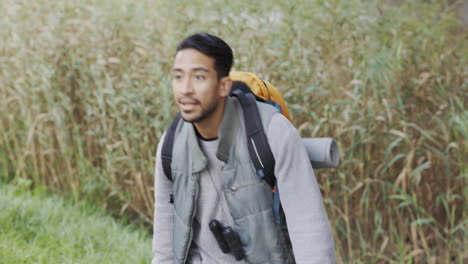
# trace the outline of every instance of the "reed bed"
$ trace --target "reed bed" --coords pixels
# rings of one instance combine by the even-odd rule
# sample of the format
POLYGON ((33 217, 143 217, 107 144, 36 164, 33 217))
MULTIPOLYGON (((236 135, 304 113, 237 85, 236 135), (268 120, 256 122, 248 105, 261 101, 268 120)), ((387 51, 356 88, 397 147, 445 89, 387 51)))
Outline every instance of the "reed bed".
POLYGON ((234 70, 252 71, 274 84, 283 92, 296 126, 303 136, 334 137, 340 145, 341 163, 338 169, 316 171, 335 238, 339 263, 466 263, 468 243, 468 148, 468 53, 467 32, 454 15, 457 4, 452 1, 383 1, 337 0, 263 1, 256 3, 237 1, 211 1, 208 6, 204 1, 90 1, 41 0, 27 1, 0 0, 0 180, 12 183, 28 181, 33 188, 43 186, 77 200, 86 199, 106 208, 110 214, 150 227, 152 219, 154 158, 158 140, 176 113, 170 86, 170 73, 176 45, 187 35, 196 32, 209 32, 221 36, 233 47, 235 54, 234 70))

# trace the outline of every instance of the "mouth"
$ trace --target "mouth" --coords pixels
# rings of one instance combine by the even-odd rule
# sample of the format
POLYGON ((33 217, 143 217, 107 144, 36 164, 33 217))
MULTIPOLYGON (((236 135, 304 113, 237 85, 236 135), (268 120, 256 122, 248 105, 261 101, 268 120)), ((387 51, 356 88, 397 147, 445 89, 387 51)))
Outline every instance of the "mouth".
POLYGON ((181 110, 185 112, 189 112, 193 110, 199 103, 199 101, 193 98, 181 98, 183 99, 179 99, 178 102, 181 110))

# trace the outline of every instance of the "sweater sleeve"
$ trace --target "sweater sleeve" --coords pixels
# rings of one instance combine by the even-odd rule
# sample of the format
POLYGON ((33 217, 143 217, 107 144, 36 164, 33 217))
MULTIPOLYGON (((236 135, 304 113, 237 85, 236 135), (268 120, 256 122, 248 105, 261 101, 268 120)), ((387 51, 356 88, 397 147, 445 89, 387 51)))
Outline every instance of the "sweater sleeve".
POLYGON ((166 176, 162 168, 161 155, 161 151, 165 136, 163 134, 157 148, 155 172, 154 194, 155 194, 154 218, 153 235, 153 255, 152 264, 166 264, 173 263, 172 242, 173 209, 173 204, 169 203, 172 187, 172 183, 166 176))
POLYGON ((269 143, 275 159, 275 174, 277 178, 278 190, 279 191, 296 262, 297 264, 310 263, 318 263, 323 264, 336 263, 334 243, 327 216, 323 204, 321 193, 307 154, 301 138, 294 126, 281 114, 277 114, 273 116, 268 128, 267 135, 269 142, 276 142, 273 144, 269 143))

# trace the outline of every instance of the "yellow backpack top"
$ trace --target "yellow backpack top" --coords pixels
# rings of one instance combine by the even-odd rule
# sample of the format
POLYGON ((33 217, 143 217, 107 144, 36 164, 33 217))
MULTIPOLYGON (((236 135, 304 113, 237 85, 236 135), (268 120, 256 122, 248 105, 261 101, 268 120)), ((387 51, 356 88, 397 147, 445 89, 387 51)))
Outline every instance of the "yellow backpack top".
POLYGON ((281 109, 283 115, 290 121, 292 121, 287 107, 285 102, 281 94, 276 87, 275 87, 270 83, 262 80, 256 75, 252 73, 246 72, 230 72, 230 78, 234 81, 241 82, 247 85, 248 87, 254 95, 268 102, 272 103, 276 103, 281 109))

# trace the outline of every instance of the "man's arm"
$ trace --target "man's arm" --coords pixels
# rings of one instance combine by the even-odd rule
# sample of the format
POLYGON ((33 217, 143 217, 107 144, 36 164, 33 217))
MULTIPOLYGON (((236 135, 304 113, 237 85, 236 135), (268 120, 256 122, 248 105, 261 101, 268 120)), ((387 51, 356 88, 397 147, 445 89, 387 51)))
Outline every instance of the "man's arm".
POLYGON ((267 135, 276 162, 275 169, 281 201, 286 218, 289 233, 293 248, 295 258, 297 264, 308 263, 318 263, 323 264, 336 263, 335 254, 334 243, 327 216, 324 208, 320 190, 300 135, 294 127, 283 115, 278 114, 273 116, 268 128, 267 135))
POLYGON ((161 159, 161 151, 165 135, 164 134, 161 138, 157 148, 155 172, 155 182, 154 186, 155 200, 154 214, 153 256, 152 264, 160 264, 173 263, 172 244, 173 207, 173 204, 169 203, 172 186, 172 182, 168 180, 163 170, 161 159))

